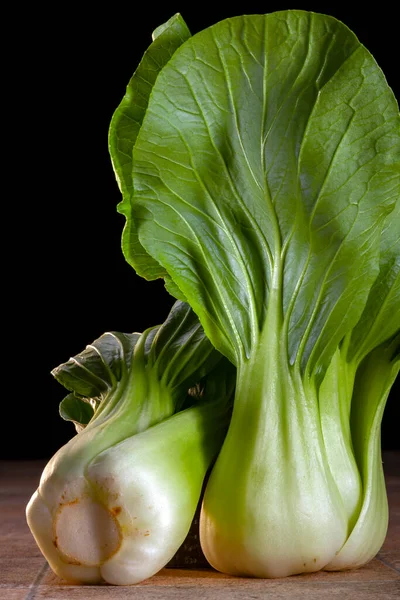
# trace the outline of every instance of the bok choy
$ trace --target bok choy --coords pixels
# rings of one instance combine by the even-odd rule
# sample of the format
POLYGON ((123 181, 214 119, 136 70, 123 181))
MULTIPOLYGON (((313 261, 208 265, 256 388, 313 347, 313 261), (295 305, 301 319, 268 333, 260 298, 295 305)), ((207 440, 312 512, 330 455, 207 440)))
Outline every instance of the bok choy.
POLYGON ((192 306, 212 344, 238 368, 233 413, 228 432, 206 488, 201 517, 201 545, 208 560, 217 570, 237 575, 276 577, 317 570, 351 568, 369 561, 383 543, 387 522, 387 506, 380 453, 380 427, 385 401, 399 368, 400 295, 399 278, 400 117, 396 100, 374 58, 345 25, 329 16, 296 10, 228 18, 191 37, 179 14, 158 30, 110 124, 110 152, 123 197, 119 209, 126 219, 122 245, 127 261, 146 279, 164 278, 170 294, 192 306))
POLYGON ((230 417, 231 399, 235 380, 233 367, 214 350, 189 306, 176 301, 164 325, 150 328, 141 334, 106 333, 80 353, 53 371, 55 378, 72 392, 60 403, 61 416, 76 423, 78 432, 48 463, 42 475, 39 486, 27 507, 27 521, 39 547, 55 573, 66 580, 83 583, 108 582, 114 584, 133 584, 151 576, 165 566, 177 551, 187 535, 199 500, 204 478, 222 443, 230 417))

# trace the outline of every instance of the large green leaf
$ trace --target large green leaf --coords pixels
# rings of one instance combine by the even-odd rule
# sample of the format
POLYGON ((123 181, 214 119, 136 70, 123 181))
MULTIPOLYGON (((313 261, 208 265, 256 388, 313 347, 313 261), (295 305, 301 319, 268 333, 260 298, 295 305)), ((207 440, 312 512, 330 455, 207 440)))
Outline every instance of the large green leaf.
POLYGON ((158 75, 133 152, 133 184, 132 209, 141 244, 168 273, 198 314, 212 343, 233 361, 240 362, 257 346, 272 296, 289 361, 321 375, 341 339, 358 322, 378 270, 379 238, 382 224, 400 191, 399 157, 400 153, 399 114, 395 99, 374 59, 346 26, 331 17, 300 11, 285 11, 266 15, 236 17, 221 22, 193 36, 180 47, 158 75))
POLYGON ((160 265, 148 255, 138 240, 135 223, 131 216, 130 198, 132 191, 132 152, 145 114, 147 109, 150 95, 158 74, 181 44, 190 37, 190 33, 180 14, 176 14, 152 33, 153 41, 145 53, 137 69, 133 75, 127 87, 126 92, 120 104, 114 113, 109 127, 109 150, 114 170, 123 198, 117 210, 127 217, 123 238, 124 254, 140 275, 146 278, 168 277, 164 269, 160 269, 160 265))
POLYGON ((121 206, 121 210, 129 203, 129 199, 132 192, 132 151, 145 114, 147 109, 151 91, 159 72, 170 59, 176 50, 184 41, 190 37, 190 33, 181 16, 177 14, 153 32, 153 41, 144 55, 137 69, 129 82, 124 96, 120 104, 114 113, 109 127, 109 148, 113 166, 120 189, 123 195, 123 202, 121 206))

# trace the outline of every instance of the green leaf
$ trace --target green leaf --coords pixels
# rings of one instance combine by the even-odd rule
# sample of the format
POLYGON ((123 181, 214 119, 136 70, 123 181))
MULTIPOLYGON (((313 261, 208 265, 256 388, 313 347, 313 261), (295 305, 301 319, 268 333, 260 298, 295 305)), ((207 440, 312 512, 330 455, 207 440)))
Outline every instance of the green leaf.
POLYGON ((157 372, 161 381, 179 395, 197 382, 213 368, 222 358, 209 341, 196 315, 187 303, 176 301, 166 320, 159 329, 154 329, 146 340, 145 353, 148 366, 157 372))
MULTIPOLYGON (((93 404, 96 416, 127 398, 127 402, 135 402, 137 407, 155 404, 155 411, 163 414, 161 407, 157 404, 159 395, 166 400, 167 410, 178 411, 185 400, 188 389, 199 381, 217 365, 222 357, 214 348, 206 336, 198 318, 187 303, 176 301, 163 325, 148 328, 145 332, 128 334, 117 332, 107 332, 88 346, 81 352, 53 370, 52 374, 65 388, 72 392, 63 406, 63 416, 81 410, 81 401, 93 404)), ((67 419, 79 422, 77 418, 67 419)), ((85 406, 82 410, 88 410, 85 406)))
POLYGON ((72 421, 75 425, 78 432, 89 423, 94 414, 93 406, 88 402, 71 393, 62 400, 59 407, 60 416, 67 421, 72 421))
POLYGON ((393 211, 386 220, 381 237, 380 269, 379 274, 370 292, 367 303, 360 320, 351 335, 351 341, 349 349, 349 359, 355 359, 358 363, 374 349, 386 341, 390 341, 393 336, 400 331, 400 200, 398 200, 393 211))
POLYGON ((400 191, 399 158, 400 153, 399 114, 395 99, 374 59, 348 28, 332 17, 300 11, 284 11, 267 15, 244 16, 225 20, 191 37, 176 52, 158 75, 133 152, 133 179, 132 214, 142 247, 164 268, 197 313, 211 342, 237 365, 257 350, 269 306, 274 305, 275 321, 281 328, 289 362, 321 378, 337 345, 359 320, 378 270, 379 238, 382 224, 400 191))
POLYGON ((190 37, 190 33, 180 14, 176 14, 153 32, 153 42, 145 53, 138 67, 127 86, 126 93, 111 120, 109 131, 109 150, 114 170, 123 198, 117 210, 127 217, 123 238, 123 248, 126 259, 143 277, 151 279, 162 277, 168 277, 164 270, 146 252, 138 240, 134 221, 131 217, 130 198, 132 191, 132 152, 148 105, 150 94, 159 73, 180 45, 190 37))
POLYGON ((190 37, 190 33, 181 16, 177 14, 166 23, 157 28, 153 33, 153 42, 145 53, 138 67, 127 86, 125 95, 112 117, 109 132, 109 148, 112 162, 123 197, 122 209, 129 200, 132 190, 132 151, 146 111, 151 91, 159 72, 169 60, 179 46, 190 37))
POLYGON ((128 371, 130 366, 133 350, 140 336, 138 333, 126 334, 115 332, 107 332, 88 346, 81 352, 53 370, 52 374, 63 386, 81 396, 92 398, 99 397, 112 390, 128 371))

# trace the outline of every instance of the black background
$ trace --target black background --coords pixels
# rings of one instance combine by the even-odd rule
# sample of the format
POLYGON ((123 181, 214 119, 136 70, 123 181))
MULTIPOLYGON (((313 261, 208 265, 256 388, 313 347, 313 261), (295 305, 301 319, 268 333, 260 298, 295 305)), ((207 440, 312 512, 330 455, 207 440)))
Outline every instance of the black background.
MULTIPOLYGON (((126 85, 151 40, 151 31, 179 11, 193 34, 228 16, 297 8, 330 14, 346 23, 373 54, 399 100, 398 55, 395 15, 377 5, 373 11, 321 3, 241 2, 219 8, 198 3, 141 3, 105 2, 101 7, 96 3, 56 3, 45 9, 36 5, 16 21, 12 50, 21 51, 21 58, 13 65, 10 110, 3 115, 3 123, 11 127, 11 163, 15 172, 2 175, 12 185, 3 202, 11 209, 11 218, 3 220, 3 230, 10 228, 3 264, 11 276, 2 295, 9 304, 3 315, 10 333, 4 334, 3 383, 3 415, 2 458, 48 458, 75 433, 73 427, 58 416, 58 404, 65 394, 63 388, 52 379, 50 371, 107 330, 138 331, 163 321, 173 302, 160 281, 149 283, 139 278, 124 260, 120 246, 124 218, 115 211, 120 197, 108 154, 107 137, 109 122, 125 91, 126 85)), ((398 381, 389 399, 383 422, 383 448, 400 448, 396 428, 399 416, 397 395, 400 387, 398 381)))

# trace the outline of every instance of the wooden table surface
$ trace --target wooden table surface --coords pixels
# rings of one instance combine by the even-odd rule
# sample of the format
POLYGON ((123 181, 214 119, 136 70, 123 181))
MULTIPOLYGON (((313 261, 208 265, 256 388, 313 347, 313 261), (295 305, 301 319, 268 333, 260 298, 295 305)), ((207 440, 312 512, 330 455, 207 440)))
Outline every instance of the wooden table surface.
POLYGON ((74 600, 110 599, 173 600, 187 599, 192 600, 254 600, 268 598, 276 600, 324 600, 333 599, 348 600, 400 600, 400 453, 388 453, 383 456, 390 511, 390 522, 388 534, 384 545, 377 557, 366 566, 354 571, 330 573, 326 572, 291 577, 283 579, 267 580, 230 577, 216 572, 211 569, 164 569, 152 578, 134 586, 78 586, 69 584, 53 575, 35 543, 25 522, 25 505, 37 486, 44 463, 39 461, 25 462, 12 461, 0 462, 0 600, 31 600, 35 599, 74 600))

